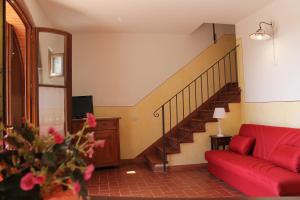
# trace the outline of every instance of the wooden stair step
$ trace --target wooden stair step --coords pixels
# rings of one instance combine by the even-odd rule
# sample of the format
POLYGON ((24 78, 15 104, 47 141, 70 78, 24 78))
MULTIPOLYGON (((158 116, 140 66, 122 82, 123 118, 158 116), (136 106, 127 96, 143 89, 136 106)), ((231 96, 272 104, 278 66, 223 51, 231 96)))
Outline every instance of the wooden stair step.
POLYGON ((209 118, 205 117, 207 118, 201 117, 199 118, 192 118, 191 120, 202 122, 206 123, 209 122, 217 122, 218 120, 211 117, 209 118))
POLYGON ((228 87, 224 88, 222 91, 221 89, 221 93, 232 92, 236 91, 240 91, 240 88, 236 87, 228 87))
POLYGON ((190 118, 187 126, 189 129, 190 130, 193 132, 204 132, 206 131, 205 126, 205 121, 201 119, 195 118, 191 118, 191 120, 190 118))
POLYGON ((221 100, 217 100, 215 101, 210 103, 209 106, 209 107, 215 109, 213 108, 220 107, 221 107, 225 108, 226 113, 227 112, 231 111, 229 109, 228 101, 221 100))
POLYGON ((172 134, 172 136, 170 135, 166 136, 167 142, 169 145, 176 149, 181 147, 178 146, 180 145, 177 139, 177 135, 176 138, 173 136, 175 134, 172 134))
POLYGON ((226 83, 226 87, 239 87, 238 82, 228 82, 230 83, 226 83))
POLYGON ((223 95, 238 95, 242 92, 239 90, 232 90, 228 91, 225 91, 220 93, 221 97, 223 95))
POLYGON ((177 137, 181 144, 182 143, 190 143, 194 141, 193 133, 195 132, 192 127, 187 127, 189 128, 183 128, 179 129, 179 131, 177 133, 177 137))
POLYGON ((224 101, 228 101, 228 103, 240 103, 240 95, 226 95, 228 96, 224 95, 223 96, 219 96, 218 99, 219 100, 224 101))
POLYGON ((192 118, 189 120, 201 123, 205 123, 205 120, 198 118, 192 118))
POLYGON ((184 132, 193 133, 193 130, 189 127, 185 127, 187 126, 183 127, 182 127, 177 130, 180 132, 184 132))
MULTIPOLYGON (((163 163, 164 165, 163 159, 158 155, 160 154, 154 153, 150 153, 146 155, 145 154, 145 158, 147 162, 147 164, 152 171, 155 172, 161 172, 165 171, 163 169, 163 163)), ((168 163, 167 161, 166 164, 168 163)))
POLYGON ((224 104, 228 104, 228 101, 221 100, 217 100, 213 103, 224 104))
POLYGON ((150 154, 146 154, 145 157, 148 162, 149 163, 153 165, 159 164, 163 164, 163 159, 156 153, 148 153, 150 154))
POLYGON ((189 135, 185 136, 178 136, 178 139, 177 139, 179 143, 193 143, 194 141, 193 136, 187 136, 189 135))
MULTIPOLYGON (((176 149, 168 145, 166 145, 166 154, 175 154, 180 153, 180 149, 176 149)), ((163 146, 160 145, 156 146, 156 147, 161 154, 162 156, 163 150, 163 146)))
POLYGON ((217 122, 218 120, 214 118, 210 117, 211 118, 206 118, 202 119, 205 120, 207 122, 217 122))
POLYGON ((194 142, 193 135, 194 134, 177 134, 175 139, 174 137, 169 138, 178 144, 178 146, 182 143, 192 143, 194 142))
POLYGON ((197 112, 209 113, 213 113, 215 111, 212 109, 202 109, 197 112))
POLYGON ((198 126, 200 127, 193 126, 195 127, 190 126, 189 129, 190 127, 190 131, 191 129, 193 133, 206 132, 205 125, 202 125, 205 127, 198 126))
POLYGON ((227 101, 229 100, 217 99, 216 100, 210 103, 209 105, 219 105, 222 106, 220 105, 224 106, 228 105, 229 102, 227 101))
POLYGON ((197 114, 199 118, 204 118, 202 119, 207 118, 212 118, 213 117, 214 109, 209 109, 211 110, 199 110, 197 114))

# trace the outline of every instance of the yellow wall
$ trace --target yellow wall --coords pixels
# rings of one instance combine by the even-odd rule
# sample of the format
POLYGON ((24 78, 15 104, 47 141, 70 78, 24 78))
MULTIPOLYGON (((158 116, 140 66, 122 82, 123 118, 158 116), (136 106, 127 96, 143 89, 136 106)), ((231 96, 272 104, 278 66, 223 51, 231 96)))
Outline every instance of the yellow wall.
POLYGON ((243 53, 243 48, 242 44, 241 39, 238 39, 237 42, 240 46, 238 49, 238 54, 237 59, 238 57, 239 75, 239 85, 242 90, 242 98, 241 107, 243 123, 250 123, 267 125, 282 126, 300 128, 300 101, 290 102, 273 102, 255 103, 251 103, 245 102, 244 93, 245 84, 244 77, 243 53))
POLYGON ((235 46, 235 37, 232 35, 225 35, 219 40, 217 44, 213 45, 208 48, 197 57, 168 79, 161 85, 144 98, 134 106, 130 107, 95 107, 95 115, 100 117, 109 116, 121 117, 120 126, 120 134, 121 156, 122 159, 129 159, 134 158, 159 138, 161 137, 161 118, 157 118, 153 117, 153 111, 188 84, 202 72, 213 64, 214 62, 222 57, 235 46))

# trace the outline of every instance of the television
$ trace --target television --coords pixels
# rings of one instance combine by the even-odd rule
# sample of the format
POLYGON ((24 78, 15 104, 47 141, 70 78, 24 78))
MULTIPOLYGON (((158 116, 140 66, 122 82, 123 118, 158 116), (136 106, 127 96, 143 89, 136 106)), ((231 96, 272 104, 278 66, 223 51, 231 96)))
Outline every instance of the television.
POLYGON ((72 99, 72 118, 75 119, 81 119, 86 117, 86 113, 92 113, 93 115, 93 97, 91 96, 73 96, 72 99))

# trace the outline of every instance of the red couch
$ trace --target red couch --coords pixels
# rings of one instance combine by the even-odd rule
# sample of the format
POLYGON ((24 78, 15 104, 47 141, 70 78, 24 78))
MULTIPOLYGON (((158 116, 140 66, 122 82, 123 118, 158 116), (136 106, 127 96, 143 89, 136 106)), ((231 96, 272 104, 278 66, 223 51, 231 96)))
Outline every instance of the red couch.
MULTIPOLYGON (((249 137, 254 138, 255 141, 253 149, 248 155, 243 155, 230 150, 218 151, 209 151, 205 153, 205 157, 208 162, 208 168, 209 172, 216 176, 247 195, 259 197, 268 196, 300 196, 300 173, 298 173, 275 164, 271 158, 272 154, 279 145, 289 145, 300 149, 300 129, 266 126, 260 125, 244 124, 240 129, 239 135, 243 137, 249 137)), ((298 153, 296 163, 297 168, 299 171, 299 151, 298 153)), ((286 155, 285 159, 290 163, 291 155, 286 155)))

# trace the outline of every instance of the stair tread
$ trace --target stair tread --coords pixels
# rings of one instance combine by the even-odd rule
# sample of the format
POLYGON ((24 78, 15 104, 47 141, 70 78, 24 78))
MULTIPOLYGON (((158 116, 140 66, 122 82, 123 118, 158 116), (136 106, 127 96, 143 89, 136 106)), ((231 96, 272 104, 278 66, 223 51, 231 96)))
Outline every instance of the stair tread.
POLYGON ((188 131, 192 132, 191 128, 187 127, 182 127, 180 128, 179 129, 179 130, 188 131))
POLYGON ((203 109, 199 110, 199 112, 214 112, 214 110, 212 109, 203 109))
POLYGON ((224 100, 216 100, 211 103, 226 103, 227 105, 228 101, 224 100))
POLYGON ((189 120, 193 121, 205 123, 205 120, 204 120, 201 118, 202 119, 198 118, 192 118, 189 120))
POLYGON ((239 88, 238 89, 226 91, 221 92, 221 94, 239 94, 241 91, 239 88))
POLYGON ((192 139, 191 139, 187 137, 179 137, 178 140, 179 143, 193 143, 194 141, 193 137, 192 139))
POLYGON ((206 123, 207 122, 217 122, 218 120, 214 118, 210 117, 212 118, 206 118, 204 119, 206 123))
POLYGON ((183 137, 178 135, 175 137, 171 137, 169 136, 168 138, 175 141, 176 142, 180 144, 181 143, 191 143, 195 140, 191 139, 187 138, 189 137, 183 137))
POLYGON ((145 155, 146 159, 153 165, 158 164, 163 164, 163 161, 159 155, 155 153, 153 153, 145 155))
MULTIPOLYGON (((178 149, 176 149, 168 145, 166 147, 166 153, 169 154, 173 154, 180 153, 180 150, 178 149)), ((163 147, 159 145, 155 147, 158 149, 159 149, 159 151, 163 152, 163 147)))

